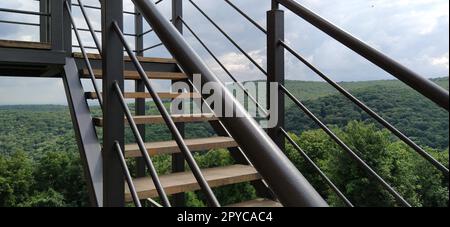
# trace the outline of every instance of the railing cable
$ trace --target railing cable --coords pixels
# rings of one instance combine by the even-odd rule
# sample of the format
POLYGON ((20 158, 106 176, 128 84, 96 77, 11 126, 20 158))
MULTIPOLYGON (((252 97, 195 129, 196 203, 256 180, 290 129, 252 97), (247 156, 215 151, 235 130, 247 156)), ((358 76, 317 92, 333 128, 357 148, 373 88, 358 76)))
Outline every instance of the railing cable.
POLYGON ((280 44, 293 55, 303 63, 314 72, 331 85, 347 98, 385 127, 404 142, 415 151, 448 177, 449 175, 449 170, 442 164, 424 150, 400 131, 392 125, 370 108, 340 85, 331 79, 310 63, 297 52, 284 42, 280 40, 280 44))
POLYGON ((229 0, 225 0, 225 2, 231 6, 233 8, 240 14, 250 22, 258 29, 264 33, 265 34, 267 34, 267 30, 260 25, 254 20, 240 9, 230 1, 229 0))
POLYGON ((184 20, 182 17, 179 18, 185 26, 198 41, 204 48, 213 58, 226 73, 234 82, 238 84, 238 85, 244 92, 257 106, 266 116, 263 117, 269 117, 269 114, 265 108, 259 104, 259 103, 248 91, 241 82, 236 79, 226 67, 216 56, 211 50, 200 38, 184 20))
POLYGON ((102 49, 101 44, 90 21, 85 9, 84 5, 82 2, 82 0, 77 0, 81 11, 89 30, 96 46, 101 57, 102 55, 102 49))
MULTIPOLYGON (((429 162, 446 176, 449 177, 449 171, 447 167, 446 167, 437 160, 399 130, 358 99, 349 92, 344 88, 334 81, 327 76, 310 63, 297 52, 292 48, 284 41, 281 40, 279 41, 282 46, 314 72, 331 85, 342 94, 386 128, 404 142, 410 147, 429 162)), ((228 0, 224 0, 243 16, 260 30, 266 34, 268 33, 263 27, 228 0)))
POLYGON ((449 92, 436 84, 418 74, 377 50, 328 21, 300 4, 294 0, 274 0, 282 5, 298 16, 325 33, 337 41, 346 46, 353 51, 403 82, 435 103, 449 112, 449 92))
POLYGON ((147 166, 149 173, 157 191, 160 198, 162 202, 165 207, 170 207, 171 205, 158 176, 157 171, 148 153, 142 137, 140 133, 129 108, 125 101, 123 94, 119 85, 116 80, 114 84, 116 93, 123 108, 128 122, 131 128, 134 135, 140 151, 143 158, 147 166))
POLYGON ((320 120, 300 101, 282 85, 280 83, 279 88, 307 115, 327 133, 341 148, 349 154, 354 161, 371 176, 377 180, 400 204, 407 207, 411 206, 401 195, 380 176, 363 160, 335 134, 320 120))
POLYGON ((200 7, 191 0, 188 1, 215 27, 239 50, 247 59, 251 61, 253 65, 259 69, 264 75, 267 75, 267 71, 260 66, 255 60, 232 39, 224 30, 207 15, 200 7))
POLYGON ((307 154, 292 138, 285 130, 284 128, 280 128, 281 131, 291 144, 303 157, 319 174, 321 177, 329 186, 341 199, 348 207, 354 207, 354 206, 339 189, 326 175, 314 162, 307 154))
POLYGON ((119 143, 120 142, 115 141, 115 149, 119 157, 120 162, 124 175, 126 181, 130 191, 131 196, 136 207, 142 207, 142 206, 135 188, 131 175, 127 166, 125 158, 123 154, 123 152, 119 143))

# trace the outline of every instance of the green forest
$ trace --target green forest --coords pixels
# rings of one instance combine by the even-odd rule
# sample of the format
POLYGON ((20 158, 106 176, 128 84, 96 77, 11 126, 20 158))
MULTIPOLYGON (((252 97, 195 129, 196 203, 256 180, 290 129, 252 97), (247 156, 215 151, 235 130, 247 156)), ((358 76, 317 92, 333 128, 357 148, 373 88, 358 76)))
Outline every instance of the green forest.
MULTIPOLYGON (((40 105, 36 106, 0 106, 0 207, 18 206, 23 207, 67 206, 76 207, 89 205, 83 177, 82 169, 68 108, 65 106, 40 105)), ((414 206, 448 206, 449 199, 448 180, 427 162, 408 147, 326 83, 320 82, 286 81, 286 85, 298 97, 346 143, 364 159, 410 203, 414 206)), ((424 148, 437 159, 448 167, 449 157, 449 114, 398 81, 386 80, 387 81, 349 82, 340 84, 424 148)), ((395 199, 355 164, 349 156, 295 106, 287 101, 286 126, 294 139, 311 159, 316 163, 348 198, 355 206, 397 206, 395 199)), ((294 147, 287 143, 286 154, 331 206, 344 206, 344 204, 294 147)), ((255 198, 256 194, 251 184, 245 183, 213 189, 222 205, 230 204, 255 198)), ((212 167, 232 164, 233 160, 225 149, 196 153, 195 157, 201 167, 212 167)), ((146 141, 156 141, 167 140, 171 137, 166 127, 162 125, 146 126, 146 141)), ((214 132, 209 125, 201 123, 186 124, 187 138, 210 136, 214 132)), ((170 173, 171 156, 159 156, 152 159, 160 174, 170 173)), ((188 206, 205 206, 202 194, 198 192, 187 193, 188 206)), ((448 89, 449 82, 447 78, 434 79, 441 86, 448 89)), ((134 142, 131 132, 127 129, 126 140, 129 144, 134 142)), ((148 105, 149 113, 156 113, 152 105, 148 105)), ((99 115, 99 107, 92 107, 93 112, 99 115)), ((134 162, 130 160, 129 165, 133 169, 134 162)))

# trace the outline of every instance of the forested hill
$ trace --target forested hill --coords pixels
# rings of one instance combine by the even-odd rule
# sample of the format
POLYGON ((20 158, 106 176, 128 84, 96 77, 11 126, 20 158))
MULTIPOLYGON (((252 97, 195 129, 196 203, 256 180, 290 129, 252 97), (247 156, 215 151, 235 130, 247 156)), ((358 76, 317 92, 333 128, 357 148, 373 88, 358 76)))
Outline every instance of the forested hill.
MULTIPOLYGON (((407 135, 420 144, 434 148, 443 149, 448 148, 449 144, 448 133, 449 135, 449 114, 416 92, 397 81, 372 81, 368 82, 341 83, 354 95, 407 135)), ((327 124, 341 127, 346 125, 350 120, 367 121, 371 121, 371 118, 347 99, 325 84, 320 82, 309 82, 289 81, 287 84, 296 94, 300 98, 305 101, 306 106, 327 124)), ((286 120, 288 129, 298 132, 305 130, 318 128, 297 106, 290 105, 287 111, 287 118, 286 120)), ((448 90, 449 84, 448 78, 433 79, 436 83, 448 90)))
MULTIPOLYGON (((315 99, 332 95, 340 93, 336 89, 324 82, 306 81, 300 81, 290 80, 286 82, 287 88, 292 91, 294 95, 302 100, 308 100, 315 99)), ((340 82, 339 84, 343 87, 350 91, 357 90, 362 90, 376 86, 381 86, 387 88, 393 89, 402 88, 406 89, 407 85, 403 84, 401 81, 395 80, 376 80, 374 81, 369 81, 347 82, 340 82)), ((436 78, 431 80, 440 86, 448 90, 449 86, 449 77, 444 77, 442 78, 436 78)))
MULTIPOLYGON (((68 106, 38 105, 36 106, 0 106, 0 206, 30 206, 34 207, 51 206, 87 206, 88 202, 82 169, 70 116, 68 106)), ((416 206, 448 206, 448 179, 430 168, 429 164, 416 156, 395 138, 371 125, 352 121, 357 120, 370 123, 368 116, 340 95, 327 84, 318 82, 287 81, 287 86, 326 124, 339 126, 340 130, 332 129, 353 148, 357 148, 375 166, 375 170, 392 183, 409 202, 416 206)), ((435 148, 426 150, 448 167, 448 148, 449 114, 397 81, 372 81, 341 84, 420 144, 435 148)), ((293 138, 310 155, 351 201, 360 206, 394 206, 395 202, 376 183, 367 181, 367 176, 348 160, 328 137, 321 131, 296 107, 291 105, 287 110, 287 128, 296 133, 293 138)), ((304 161, 296 150, 288 145, 286 152, 289 157, 331 206, 342 206, 341 202, 323 183, 304 161)), ((256 194, 250 184, 237 184, 214 190, 221 204, 225 205, 256 198, 256 194)), ((216 150, 205 153, 199 153, 194 156, 203 169, 234 163, 226 150, 216 150)), ((146 141, 169 140, 171 136, 166 127, 162 125, 148 125, 146 129, 146 141)), ((213 132, 210 126, 195 123, 186 125, 186 137, 207 137, 213 132)), ((170 173, 170 155, 155 157, 154 162, 159 174, 170 173)), ((199 193, 187 193, 187 206, 204 206, 199 193)), ((125 134, 126 144, 135 142, 129 128, 125 134)), ((439 84, 448 89, 448 78, 434 80, 439 84)), ((101 110, 97 107, 91 109, 98 115, 101 110)), ((149 113, 155 114, 155 107, 149 107, 149 113)))

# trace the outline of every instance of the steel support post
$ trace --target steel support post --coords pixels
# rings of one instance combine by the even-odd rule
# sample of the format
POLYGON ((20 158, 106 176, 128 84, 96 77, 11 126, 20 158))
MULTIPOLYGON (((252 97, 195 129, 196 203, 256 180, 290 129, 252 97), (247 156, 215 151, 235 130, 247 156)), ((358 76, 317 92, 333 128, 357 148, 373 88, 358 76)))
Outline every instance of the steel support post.
POLYGON ((123 71, 124 69, 123 45, 120 38, 113 28, 113 23, 116 22, 122 30, 123 26, 123 0, 102 0, 102 43, 103 51, 102 61, 103 75, 107 75, 103 79, 103 117, 104 121, 103 134, 103 165, 104 203, 104 207, 119 207, 124 206, 124 180, 119 157, 116 152, 115 144, 116 140, 121 146, 124 151, 124 113, 119 99, 116 93, 114 85, 116 80, 123 91, 124 85, 123 71))
MULTIPOLYGON (((50 18, 46 16, 40 16, 40 42, 48 42, 50 41, 49 26, 50 18)), ((50 12, 48 0, 41 0, 39 4, 39 11, 41 12, 48 13, 50 12)))
MULTIPOLYGON (((134 18, 135 22, 135 48, 137 56, 142 56, 145 54, 139 51, 143 49, 144 42, 144 38, 141 34, 143 33, 143 20, 142 16, 139 11, 135 8, 135 14, 134 18)), ((144 159, 141 157, 136 158, 136 176, 141 177, 145 176, 146 172, 146 167, 144 159)), ((135 116, 141 116, 146 114, 145 99, 135 99, 135 116)), ((145 92, 145 83, 141 80, 135 80, 135 92, 145 92)), ((145 142, 145 125, 137 125, 140 134, 145 142)))
MULTIPOLYGON (((69 57, 72 56, 72 26, 69 13, 71 13, 67 10, 63 10, 63 29, 62 33, 63 39, 63 48, 67 54, 65 55, 69 57)), ((65 0, 68 4, 69 7, 71 7, 71 0, 65 0)))
POLYGON ((63 15, 64 1, 59 1, 51 0, 53 1, 50 1, 51 25, 50 23, 51 44, 52 50, 63 50, 64 48, 63 25, 62 20, 63 22, 63 15))
POLYGON ((270 83, 284 84, 285 77, 284 60, 284 48, 280 45, 279 40, 284 40, 284 13, 282 10, 274 9, 267 12, 267 69, 268 73, 267 88, 267 107, 272 111, 275 109, 279 110, 277 115, 271 115, 270 117, 277 117, 277 125, 268 129, 268 134, 280 148, 280 149, 284 151, 285 145, 285 138, 280 129, 285 127, 285 104, 284 93, 276 86, 278 93, 278 97, 271 97, 270 87, 270 83))
MULTIPOLYGON (((172 0, 172 18, 173 18, 172 22, 178 31, 182 34, 183 32, 183 24, 180 18, 182 18, 183 14, 183 0, 172 0)), ((185 159, 182 153, 178 153, 176 154, 172 154, 172 172, 181 172, 185 171, 185 159)), ((185 193, 180 193, 172 196, 172 205, 177 207, 181 207, 185 206, 185 193)), ((185 136, 185 123, 176 123, 176 125, 183 137, 185 136)), ((177 90, 172 92, 178 92, 177 90)), ((184 105, 183 108, 187 108, 184 105)))

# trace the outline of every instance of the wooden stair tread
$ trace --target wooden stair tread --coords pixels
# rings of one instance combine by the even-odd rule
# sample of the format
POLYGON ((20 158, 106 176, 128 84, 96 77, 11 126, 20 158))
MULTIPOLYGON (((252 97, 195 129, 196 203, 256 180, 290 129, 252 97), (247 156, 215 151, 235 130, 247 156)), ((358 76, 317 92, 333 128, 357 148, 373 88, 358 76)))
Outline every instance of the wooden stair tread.
POLYGON ((31 49, 37 49, 50 50, 51 48, 51 44, 49 43, 36 42, 26 41, 6 40, 0 40, 0 47, 11 48, 31 49))
POLYGON ((228 207, 283 207, 281 203, 268 199, 261 198, 253 200, 234 204, 227 206, 228 207))
MULTIPOLYGON (((191 98, 196 99, 201 98, 200 94, 198 93, 176 93, 162 92, 158 94, 161 99, 189 99, 191 98)), ((124 94, 124 98, 129 99, 150 99, 152 98, 150 94, 151 93, 143 92, 125 92, 124 94)), ((86 92, 85 95, 87 99, 96 99, 98 98, 96 93, 94 92, 86 92)))
MULTIPOLYGON (((146 72, 147 76, 151 79, 170 80, 178 80, 187 79, 187 77, 184 73, 178 72, 146 72)), ((142 79, 137 71, 124 71, 124 79, 127 80, 137 80, 142 79)), ((103 71, 100 69, 95 69, 93 70, 95 78, 99 79, 103 78, 103 71)), ((82 77, 84 78, 88 78, 90 77, 89 72, 87 69, 83 69, 82 72, 82 77)))
MULTIPOLYGON (((171 116, 175 123, 182 122, 187 123, 213 121, 218 119, 216 118, 215 118, 213 114, 194 114, 190 115, 173 115, 171 116)), ((137 125, 148 124, 157 124, 166 123, 161 115, 146 115, 144 116, 133 116, 134 120, 137 125)), ((103 126, 103 118, 101 117, 94 117, 93 120, 95 125, 101 127, 103 126)), ((123 122, 128 123, 127 119, 125 118, 123 122)))
MULTIPOLYGON (((170 58, 163 58, 147 57, 137 56, 138 60, 142 63, 160 63, 175 64, 178 62, 174 59, 170 58)), ((102 58, 99 54, 89 53, 87 54, 88 58, 94 60, 101 60, 102 58)), ((83 59, 84 57, 82 53, 78 52, 77 53, 73 53, 73 57, 76 58, 83 59)), ((124 60, 127 61, 131 61, 129 57, 128 56, 124 56, 124 60)))
MULTIPOLYGON (((192 151, 198 151, 216 149, 223 148, 227 148, 238 147, 238 145, 234 139, 229 137, 211 137, 207 138, 185 139, 186 144, 190 149, 192 151)), ((180 151, 176 141, 172 140, 171 141, 153 142, 147 143, 145 144, 148 152, 150 156, 153 156, 163 154, 168 154, 179 153, 180 151)), ((141 157, 141 153, 137 144, 130 144, 125 146, 125 157, 130 158, 141 157)))
MULTIPOLYGON (((261 179, 260 174, 252 166, 244 165, 231 165, 231 166, 204 169, 201 171, 211 188, 218 187, 237 183, 253 181, 261 179)), ((194 176, 191 172, 183 172, 179 173, 174 173, 160 176, 161 183, 167 194, 170 195, 182 192, 195 191, 200 189, 200 188, 194 176)), ((151 178, 147 177, 133 180, 137 192, 140 199, 151 198, 157 197, 158 194, 151 178)), ((131 196, 128 187, 126 187, 125 196, 126 201, 131 201, 131 196)))

